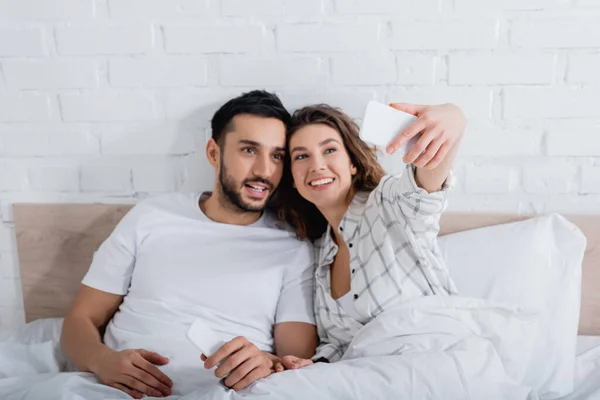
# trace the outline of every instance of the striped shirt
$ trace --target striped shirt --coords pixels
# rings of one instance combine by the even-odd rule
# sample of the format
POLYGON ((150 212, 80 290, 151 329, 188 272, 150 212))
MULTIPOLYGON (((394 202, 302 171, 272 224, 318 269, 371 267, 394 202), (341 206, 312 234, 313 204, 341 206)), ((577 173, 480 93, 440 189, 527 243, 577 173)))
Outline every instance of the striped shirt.
MULTIPOLYGON (((457 294, 455 286, 450 278, 437 244, 440 217, 447 204, 447 192, 453 185, 453 177, 451 173, 440 191, 429 193, 415 184, 415 166, 407 165, 406 171, 399 176, 385 176, 373 192, 360 192, 355 195, 340 224, 340 233, 348 247, 350 253, 351 291, 355 306, 363 321, 370 321, 386 309, 408 300, 421 296, 457 294)), ((315 309, 318 331, 321 342, 313 359, 325 358, 332 362, 340 359, 355 335, 364 325, 345 311, 338 302, 331 297, 330 269, 339 248, 332 238, 331 226, 328 226, 326 233, 315 242, 316 270, 316 286, 315 309)))

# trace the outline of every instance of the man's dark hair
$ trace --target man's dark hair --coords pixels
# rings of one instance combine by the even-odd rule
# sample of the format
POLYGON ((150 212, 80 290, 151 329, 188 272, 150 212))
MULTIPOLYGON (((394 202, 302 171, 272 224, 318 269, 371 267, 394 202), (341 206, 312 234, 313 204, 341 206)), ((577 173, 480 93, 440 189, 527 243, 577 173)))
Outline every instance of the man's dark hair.
POLYGON ((212 133, 212 137, 218 145, 222 147, 224 140, 225 134, 234 130, 233 119, 236 115, 243 114, 249 114, 258 116, 275 118, 282 121, 287 128, 291 119, 290 113, 286 110, 278 96, 263 90, 254 90, 232 99, 226 103, 215 113, 211 122, 212 133))

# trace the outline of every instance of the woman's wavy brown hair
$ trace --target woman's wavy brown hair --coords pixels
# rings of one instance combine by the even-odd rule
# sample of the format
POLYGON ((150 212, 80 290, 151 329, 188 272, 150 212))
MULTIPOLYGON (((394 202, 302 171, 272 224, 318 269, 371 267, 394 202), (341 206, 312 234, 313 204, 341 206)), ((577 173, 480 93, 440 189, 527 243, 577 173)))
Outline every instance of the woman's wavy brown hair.
POLYGON ((352 180, 352 186, 353 190, 350 194, 360 191, 371 191, 376 188, 385 172, 377 160, 375 151, 359 138, 359 127, 351 118, 339 109, 325 104, 318 104, 301 108, 294 112, 286 137, 286 165, 279 189, 280 200, 278 210, 279 218, 288 222, 296 231, 298 238, 313 241, 320 237, 325 233, 328 223, 316 206, 302 197, 293 186, 293 178, 291 172, 291 161, 289 151, 290 140, 297 131, 309 125, 322 124, 335 129, 341 136, 343 143, 352 163, 356 167, 357 171, 352 180))

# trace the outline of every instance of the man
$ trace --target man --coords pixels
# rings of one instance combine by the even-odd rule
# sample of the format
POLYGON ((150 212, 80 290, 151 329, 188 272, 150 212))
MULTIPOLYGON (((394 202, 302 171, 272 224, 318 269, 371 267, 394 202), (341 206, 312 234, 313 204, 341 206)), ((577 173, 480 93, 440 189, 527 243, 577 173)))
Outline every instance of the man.
POLYGON ((189 380, 199 380, 203 370, 218 366, 213 374, 227 386, 239 390, 260 378, 268 376, 276 368, 279 358, 288 355, 309 359, 314 353, 317 341, 312 304, 313 288, 313 264, 311 247, 306 243, 298 241, 289 231, 277 228, 274 216, 265 209, 280 181, 284 166, 286 124, 290 117, 277 96, 263 91, 254 91, 229 101, 216 112, 212 121, 212 137, 206 146, 206 154, 216 173, 214 192, 200 195, 171 194, 142 201, 128 213, 98 250, 77 297, 64 322, 61 344, 66 354, 79 370, 93 372, 100 382, 139 398, 144 394, 158 397, 184 391, 166 373, 172 366, 173 376, 178 374, 176 365, 185 365, 189 380), (201 355, 184 337, 191 323, 200 317, 227 341, 214 355, 201 355))

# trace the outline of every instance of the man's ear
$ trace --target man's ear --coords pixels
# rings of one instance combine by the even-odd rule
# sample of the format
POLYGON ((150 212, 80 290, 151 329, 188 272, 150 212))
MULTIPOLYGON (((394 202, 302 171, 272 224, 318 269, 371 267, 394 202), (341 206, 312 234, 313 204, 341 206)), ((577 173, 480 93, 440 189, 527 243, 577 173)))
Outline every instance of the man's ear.
POLYGON ((218 169, 220 162, 220 154, 221 154, 219 146, 213 138, 210 138, 207 143, 206 148, 206 155, 209 162, 215 169, 218 169))

